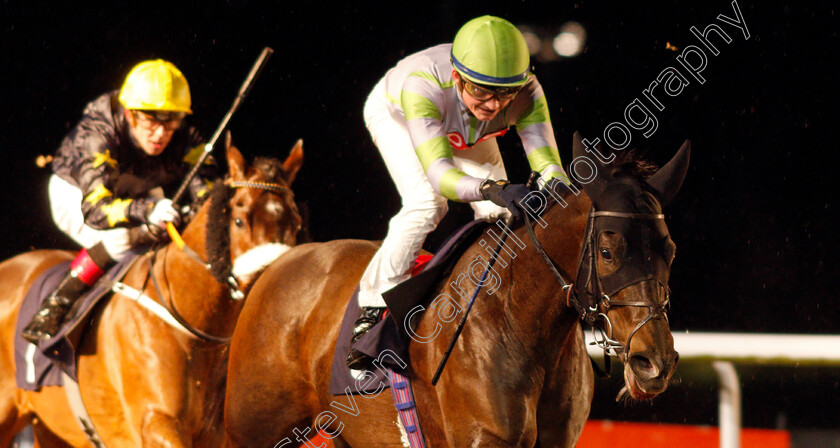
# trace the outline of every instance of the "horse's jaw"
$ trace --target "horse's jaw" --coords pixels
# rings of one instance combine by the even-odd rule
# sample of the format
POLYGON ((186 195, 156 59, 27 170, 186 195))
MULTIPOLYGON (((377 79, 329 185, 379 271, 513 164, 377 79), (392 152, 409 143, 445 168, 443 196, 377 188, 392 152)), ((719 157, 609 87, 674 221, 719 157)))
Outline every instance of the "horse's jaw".
POLYGON ((249 284, 255 277, 258 274, 275 260, 291 248, 290 246, 280 243, 270 243, 254 247, 239 256, 233 261, 232 272, 233 276, 242 284, 249 284))

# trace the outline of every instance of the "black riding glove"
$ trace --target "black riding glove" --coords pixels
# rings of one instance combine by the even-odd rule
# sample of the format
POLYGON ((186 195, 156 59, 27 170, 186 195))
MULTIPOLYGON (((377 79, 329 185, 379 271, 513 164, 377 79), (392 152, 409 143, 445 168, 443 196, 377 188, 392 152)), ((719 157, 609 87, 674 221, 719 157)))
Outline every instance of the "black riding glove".
POLYGON ((480 192, 483 198, 491 201, 498 206, 505 207, 509 210, 514 219, 520 219, 522 216, 519 202, 531 192, 524 184, 511 184, 506 181, 497 181, 487 180, 480 186, 480 192))

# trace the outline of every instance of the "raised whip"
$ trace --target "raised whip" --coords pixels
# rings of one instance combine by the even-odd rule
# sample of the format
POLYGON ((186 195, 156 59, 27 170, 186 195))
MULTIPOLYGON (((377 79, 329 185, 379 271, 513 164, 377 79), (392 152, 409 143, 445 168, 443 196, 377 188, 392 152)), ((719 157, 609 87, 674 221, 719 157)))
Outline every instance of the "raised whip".
POLYGON ((203 163, 212 151, 215 144, 227 126, 232 116, 239 107, 242 101, 248 93, 254 81, 266 64, 273 51, 270 47, 265 47, 252 67, 248 75, 240 88, 238 93, 227 113, 207 144, 205 144, 203 152, 196 163, 186 177, 172 199, 173 203, 177 204, 186 191, 190 182, 195 176, 203 163))

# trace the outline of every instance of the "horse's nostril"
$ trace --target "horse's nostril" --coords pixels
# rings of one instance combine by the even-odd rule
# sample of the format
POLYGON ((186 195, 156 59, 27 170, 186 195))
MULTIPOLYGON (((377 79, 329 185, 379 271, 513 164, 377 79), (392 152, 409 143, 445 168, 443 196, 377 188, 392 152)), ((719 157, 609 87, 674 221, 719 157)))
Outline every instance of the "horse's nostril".
POLYGON ((635 371, 637 375, 641 375, 644 377, 650 378, 655 377, 658 373, 656 368, 651 362, 648 357, 641 355, 632 355, 630 362, 631 368, 635 371))

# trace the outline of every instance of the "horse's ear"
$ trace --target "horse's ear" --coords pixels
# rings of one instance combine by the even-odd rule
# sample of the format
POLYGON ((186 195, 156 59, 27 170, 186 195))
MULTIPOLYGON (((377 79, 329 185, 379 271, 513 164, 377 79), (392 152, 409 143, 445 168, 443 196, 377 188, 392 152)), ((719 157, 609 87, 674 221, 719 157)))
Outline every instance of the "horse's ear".
POLYGON ((226 156, 228 164, 230 177, 233 180, 240 180, 245 178, 245 163, 244 158, 238 149, 233 144, 231 134, 228 130, 226 133, 226 156))
POLYGON ((303 163, 303 140, 299 138, 286 160, 283 163, 283 167, 286 174, 286 180, 290 185, 294 180, 303 163))
POLYGON ((691 146, 690 141, 686 140, 683 144, 680 149, 670 161, 649 178, 647 180, 648 184, 660 198, 660 202, 664 206, 674 198, 681 187, 688 170, 691 146))
MULTIPOLYGON (((573 136, 573 162, 580 157, 583 157, 592 163, 574 163, 575 167, 570 167, 570 171, 579 167, 584 170, 591 170, 587 173, 582 173, 578 178, 578 173, 569 173, 575 178, 580 181, 585 192, 592 202, 595 202, 597 197, 603 192, 611 180, 611 175, 609 171, 609 167, 601 163, 600 158, 588 155, 580 134, 577 130, 573 136), (583 180, 589 180, 585 184, 583 180), (594 169, 594 174, 590 171, 594 169)), ((598 151, 601 151, 600 142, 597 147, 598 151)))

